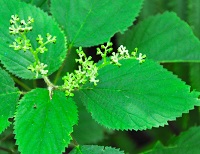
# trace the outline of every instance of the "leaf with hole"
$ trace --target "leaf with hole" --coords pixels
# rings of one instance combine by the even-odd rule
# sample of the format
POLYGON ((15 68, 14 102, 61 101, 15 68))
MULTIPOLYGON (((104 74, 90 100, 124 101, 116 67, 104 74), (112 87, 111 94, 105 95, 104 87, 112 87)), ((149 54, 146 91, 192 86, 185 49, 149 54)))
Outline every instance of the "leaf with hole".
POLYGON ((77 108, 74 102, 71 98, 66 98, 64 93, 60 91, 54 91, 52 99, 50 99, 48 90, 44 89, 35 89, 25 95, 20 102, 16 113, 14 127, 14 132, 16 135, 17 144, 19 147, 19 151, 23 153, 38 153, 42 154, 53 153, 59 153, 63 152, 65 148, 69 143, 71 139, 70 135, 73 130, 73 125, 77 124, 78 117, 77 112, 77 108))
POLYGON ((15 112, 16 107, 20 92, 19 93, 18 87, 17 89, 14 85, 14 81, 11 78, 8 73, 0 68, 0 103, 0 133, 6 129, 10 124, 10 121, 9 123, 8 119, 13 117, 15 112))

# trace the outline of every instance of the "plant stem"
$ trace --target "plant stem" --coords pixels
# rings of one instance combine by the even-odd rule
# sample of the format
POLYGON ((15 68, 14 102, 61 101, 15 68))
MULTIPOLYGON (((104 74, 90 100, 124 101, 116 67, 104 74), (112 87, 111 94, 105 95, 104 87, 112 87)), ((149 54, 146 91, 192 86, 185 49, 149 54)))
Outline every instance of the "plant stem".
POLYGON ((76 140, 73 136, 74 135, 71 135, 73 142, 73 143, 75 146, 79 146, 78 142, 76 140))
MULTIPOLYGON (((58 71, 57 72, 54 79, 53 83, 56 84, 64 67, 66 63, 67 59, 66 57, 62 65, 58 71)), ((70 54, 71 48, 69 47, 68 49, 67 56, 70 54)))
POLYGON ((0 151, 5 151, 9 153, 11 153, 13 152, 9 149, 2 147, 0 147, 0 151))
POLYGON ((31 90, 31 88, 18 79, 14 77, 13 76, 13 80, 19 85, 26 90, 29 91, 31 90))
POLYGON ((53 89, 57 89, 59 87, 55 85, 47 78, 49 77, 42 75, 44 76, 42 76, 44 80, 48 87, 52 87, 53 89))
POLYGON ((62 65, 58 71, 57 72, 54 79, 53 83, 56 84, 58 80, 63 69, 65 65, 66 61, 66 59, 65 59, 62 65))

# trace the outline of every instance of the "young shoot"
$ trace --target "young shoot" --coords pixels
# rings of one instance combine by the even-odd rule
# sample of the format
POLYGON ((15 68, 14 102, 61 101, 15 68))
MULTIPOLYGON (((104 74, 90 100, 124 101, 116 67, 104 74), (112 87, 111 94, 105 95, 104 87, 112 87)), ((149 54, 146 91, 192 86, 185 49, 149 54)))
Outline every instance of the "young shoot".
POLYGON ((63 89, 65 89, 65 92, 66 96, 74 96, 73 92, 77 89, 79 89, 81 85, 85 84, 88 81, 92 83, 96 86, 99 81, 96 78, 98 74, 98 68, 94 62, 92 60, 92 56, 86 57, 86 55, 80 46, 76 51, 79 57, 79 58, 75 60, 78 64, 79 62, 78 70, 76 70, 72 73, 67 73, 67 75, 62 78, 64 81, 63 89))
POLYGON ((29 18, 26 20, 19 20, 21 19, 17 16, 19 15, 12 15, 10 21, 9 33, 12 35, 16 36, 16 37, 13 43, 8 46, 12 48, 15 50, 20 50, 25 51, 23 52, 29 51, 31 52, 34 58, 35 62, 26 68, 28 69, 36 74, 35 77, 36 78, 40 77, 39 76, 39 75, 46 76, 48 72, 47 68, 48 66, 48 65, 41 62, 40 61, 38 55, 39 54, 43 54, 43 53, 48 51, 46 45, 50 43, 55 43, 56 41, 56 37, 51 35, 48 33, 46 34, 46 38, 44 42, 44 38, 39 34, 36 40, 38 44, 38 47, 35 49, 33 49, 31 42, 27 37, 26 34, 31 31, 33 30, 32 24, 34 21, 35 20, 31 17, 27 17, 29 18))

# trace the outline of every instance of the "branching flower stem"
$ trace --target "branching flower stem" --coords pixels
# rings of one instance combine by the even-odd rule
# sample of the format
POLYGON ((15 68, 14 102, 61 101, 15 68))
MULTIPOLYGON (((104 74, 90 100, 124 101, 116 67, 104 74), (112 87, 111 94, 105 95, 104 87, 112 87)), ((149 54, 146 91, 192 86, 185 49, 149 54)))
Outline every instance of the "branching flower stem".
POLYGON ((34 59, 34 63, 27 67, 27 69, 35 73, 35 78, 42 77, 47 85, 50 99, 52 99, 53 94, 53 90, 58 89, 64 91, 66 96, 74 96, 74 91, 81 88, 85 84, 89 81, 96 86, 100 80, 96 79, 98 75, 98 70, 106 66, 106 65, 113 64, 119 67, 121 66, 120 60, 125 59, 134 59, 139 61, 139 63, 143 63, 145 61, 146 55, 139 54, 137 58, 137 48, 130 54, 126 47, 121 45, 117 50, 117 52, 113 52, 112 43, 108 42, 104 45, 97 49, 97 55, 100 55, 104 61, 99 65, 93 62, 91 55, 88 58, 80 46, 76 51, 78 55, 78 59, 75 59, 76 63, 78 63, 78 69, 71 73, 67 72, 67 73, 62 79, 65 83, 61 86, 54 85, 48 78, 48 65, 41 62, 38 54, 42 54, 49 50, 45 47, 49 43, 56 43, 56 36, 53 36, 48 33, 47 32, 45 40, 41 35, 38 35, 36 39, 38 46, 36 49, 33 49, 31 42, 27 37, 26 34, 32 30, 32 26, 31 25, 34 21, 34 19, 30 17, 25 21, 19 19, 18 15, 12 15, 10 21, 11 27, 10 25, 9 30, 10 34, 16 36, 15 40, 12 44, 8 45, 16 51, 21 50, 25 52, 28 51, 32 53, 34 59), (113 53, 108 59, 108 54, 112 52, 113 53))
POLYGON ((50 79, 46 76, 44 74, 42 77, 47 85, 48 86, 50 101, 52 98, 53 94, 53 90, 57 89, 60 87, 55 85, 49 80, 50 79))

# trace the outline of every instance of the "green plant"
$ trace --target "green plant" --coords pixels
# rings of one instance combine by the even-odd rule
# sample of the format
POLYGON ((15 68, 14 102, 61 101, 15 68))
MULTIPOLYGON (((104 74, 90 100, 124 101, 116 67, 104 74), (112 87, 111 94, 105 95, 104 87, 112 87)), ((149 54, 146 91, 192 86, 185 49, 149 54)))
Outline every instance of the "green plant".
MULTIPOLYGON (((111 37, 118 32, 124 32, 132 23, 138 15, 142 7, 143 0, 130 0, 125 2, 118 0, 113 4, 111 0, 97 1, 90 0, 86 1, 51 0, 50 10, 48 1, 44 1, 44 10, 49 11, 51 16, 33 5, 15 0, 6 1, 0 0, 0 7, 5 8, 0 11, 1 18, 0 23, 0 59, 3 66, 0 70, 0 99, 0 133, 13 123, 15 137, 19 152, 24 153, 64 153, 66 146, 74 149, 69 153, 124 153, 123 150, 95 145, 87 145, 81 144, 81 131, 85 125, 89 130, 95 125, 101 133, 111 130, 144 130, 167 125, 169 121, 175 120, 177 117, 181 117, 183 113, 187 113, 196 106, 200 106, 199 92, 193 90, 176 76, 158 63, 193 62, 199 62, 200 56, 199 52, 200 46, 199 40, 195 37, 190 27, 173 12, 166 12, 150 17, 135 25, 124 34, 117 34, 117 49, 110 41, 111 37), (96 63, 92 57, 85 53, 89 47, 99 45, 96 49, 96 55, 100 56, 100 60, 96 63), (42 80, 37 79, 43 79, 42 87, 35 85, 42 80), (96 122, 101 125, 96 124, 90 117, 85 108, 96 122), (18 85, 14 86, 14 80, 18 85)), ((168 147, 159 142, 150 150, 142 150, 146 153, 167 153, 171 152, 182 153, 193 147, 193 153, 198 152, 199 147, 194 145, 200 139, 199 126, 191 128, 186 132, 171 140, 168 147), (192 137, 183 148, 184 140, 197 132, 196 137, 192 137)), ((95 134, 94 141, 100 140, 95 134)), ((93 142, 92 138, 87 142, 93 142)))

